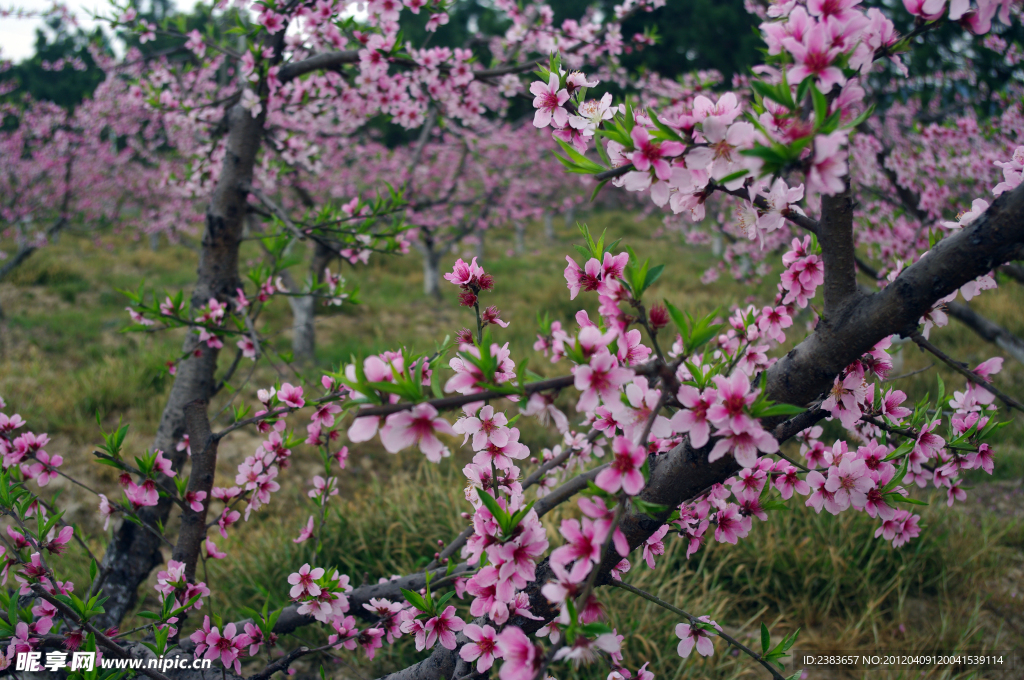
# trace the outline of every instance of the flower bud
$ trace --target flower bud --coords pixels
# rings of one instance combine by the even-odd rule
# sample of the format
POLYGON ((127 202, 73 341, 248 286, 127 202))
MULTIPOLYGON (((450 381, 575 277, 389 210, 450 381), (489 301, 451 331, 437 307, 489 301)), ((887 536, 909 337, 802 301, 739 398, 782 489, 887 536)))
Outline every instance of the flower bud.
POLYGON ((652 307, 649 313, 651 327, 656 330, 663 328, 669 325, 670 319, 667 308, 664 306, 659 304, 652 307))

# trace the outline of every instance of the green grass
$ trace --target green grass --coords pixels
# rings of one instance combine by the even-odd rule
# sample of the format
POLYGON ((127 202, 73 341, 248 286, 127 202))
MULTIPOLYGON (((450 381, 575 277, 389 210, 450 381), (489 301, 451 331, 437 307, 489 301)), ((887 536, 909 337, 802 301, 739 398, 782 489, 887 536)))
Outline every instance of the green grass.
MULTIPOLYGON (((809 650, 947 650, 958 647, 1022 648, 1019 598, 1024 590, 1024 528, 1012 484, 1024 477, 1024 430, 1019 417, 999 434, 995 486, 986 475, 970 474, 971 503, 948 511, 941 495, 923 513, 923 535, 899 551, 872 536, 876 523, 861 515, 819 516, 799 505, 771 516, 736 547, 711 544, 687 561, 679 543, 671 540, 653 572, 636 559, 627 580, 693 613, 710 614, 743 640, 764 620, 777 635, 801 627, 799 648, 809 650)), ((187 247, 163 244, 156 253, 139 244, 109 246, 70 235, 35 255, 0 287, 3 310, 0 395, 38 431, 49 432, 70 473, 108 491, 116 485, 110 469, 91 463, 90 449, 98 440, 97 411, 108 429, 120 420, 132 424, 127 446, 130 456, 150 445, 171 383, 163 364, 178 353, 182 338, 179 333, 126 335, 126 300, 117 290, 137 287, 141 279, 156 290, 189 288, 197 255, 187 247)), ((321 565, 335 564, 357 584, 416 569, 462 528, 464 451, 436 467, 409 451, 393 457, 371 443, 354 447, 327 528, 321 565)), ((471 311, 457 307, 457 289, 443 281, 441 302, 424 295, 419 257, 373 258, 369 266, 343 269, 350 282, 359 284, 362 304, 318 315, 318 367, 335 367, 355 356, 406 346, 424 352, 472 321, 471 311)), ((314 560, 310 545, 291 542, 313 508, 303 492, 319 460, 300 444, 273 503, 218 544, 230 558, 206 565, 206 577, 215 593, 208 606, 226 619, 238 618, 240 605, 286 602, 286 578, 295 565, 314 560)), ((482 302, 497 305, 512 326, 495 332, 495 340, 509 342, 514 360, 545 376, 565 371, 532 353, 538 309, 571 328, 579 307, 596 315, 596 298, 585 294, 570 302, 561 273, 579 235, 560 225, 556 244, 541 238, 539 225, 530 225, 525 255, 508 256, 512 238, 490 234, 484 265, 497 282, 482 302)), ((771 277, 752 291, 725 278, 705 287, 699 275, 715 262, 709 250, 686 246, 673 234, 653 237, 657 224, 617 212, 586 216, 592 230, 623 239, 641 255, 668 266, 647 299, 666 299, 696 314, 771 297, 771 277)), ((605 594, 614 625, 627 636, 626 661, 632 668, 649 659, 658 678, 761 678, 764 672, 718 645, 715 658, 682 660, 675 654, 674 615, 616 589, 605 594)), ((971 303, 981 312, 1024 337, 1024 287, 1009 282, 971 303)), ((384 648, 373 662, 351 654, 351 667, 327 664, 333 677, 372 677, 422 658, 408 644, 384 648)), ((100 554, 106 539, 95 523, 95 498, 58 483, 70 520, 81 524, 93 551, 100 554)), ((948 353, 975 363, 999 351, 953 322, 932 337, 948 353)), ((231 485, 236 466, 259 442, 244 430, 222 442, 218 484, 231 485)), ((934 389, 937 371, 949 390, 963 388, 963 380, 942 367, 897 381, 913 400, 934 389)), ((275 349, 288 350, 290 313, 284 300, 273 302, 261 319, 275 349)), ((525 420, 522 439, 535 453, 557 442, 551 433, 525 420)), ((77 545, 57 563, 76 581, 86 582, 87 563, 77 545)), ((240 395, 252 404, 255 390, 284 377, 262 364, 240 395)), ((996 384, 1019 397, 1024 368, 1008 360, 996 384)), ((931 360, 911 346, 903 346, 896 375, 927 367, 931 360)), ((605 678, 607 668, 558 669, 556 677, 605 678)), ((554 541, 558 520, 573 513, 569 506, 544 518, 554 541)), ((245 245, 242 263, 260 256, 251 242, 245 245)), ((153 608, 154 592, 147 585, 140 607, 153 608)), ((302 673, 316 673, 314 664, 298 664, 302 673)), ((306 629, 302 641, 320 634, 306 629)), ((954 677, 939 671, 928 678, 954 677)))

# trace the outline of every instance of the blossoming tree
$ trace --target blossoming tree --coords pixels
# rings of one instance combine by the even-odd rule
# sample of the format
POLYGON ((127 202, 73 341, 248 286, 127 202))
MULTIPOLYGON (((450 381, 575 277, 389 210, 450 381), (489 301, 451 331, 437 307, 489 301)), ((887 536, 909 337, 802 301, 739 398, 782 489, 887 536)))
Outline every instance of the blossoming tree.
MULTIPOLYGON (((1020 3, 1007 0, 905 2, 919 18, 904 36, 882 10, 851 0, 789 0, 760 7, 768 56, 757 77, 733 92, 649 97, 642 107, 596 91, 618 71, 573 70, 621 50, 618 19, 647 6, 625 3, 610 17, 550 25, 550 7, 499 3, 513 22, 507 34, 488 45, 498 64, 480 70, 464 54, 401 46, 397 39, 402 6, 373 0, 366 27, 337 19, 341 6, 260 4, 260 26, 240 56, 242 75, 236 100, 200 108, 202 80, 176 91, 187 78, 149 78, 150 96, 218 127, 192 180, 211 194, 193 302, 135 294, 131 310, 138 323, 189 329, 155 445, 131 463, 123 449, 124 427, 105 436, 98 458, 121 471, 122 498, 99 497, 100 513, 123 520, 88 586, 61 581, 60 555, 76 536, 44 491, 64 460, 16 414, 0 416, 4 458, 0 504, 14 523, 3 540, 5 566, 33 607, 11 607, 1 632, 10 639, 6 663, 20 650, 83 646, 116 657, 158 654, 219 660, 219 676, 267 678, 306 655, 374 654, 385 644, 411 644, 423 659, 388 676, 395 679, 469 678, 495 670, 502 680, 543 680, 570 661, 607 663, 610 679, 653 678, 653 669, 623 667, 623 636, 603 623, 602 589, 621 588, 676 613, 679 655, 710 655, 730 644, 778 679, 796 634, 780 637, 763 625, 760 649, 750 649, 709 617, 646 593, 627 581, 633 561, 654 568, 667 540, 684 540, 688 558, 709 541, 736 544, 780 506, 802 504, 820 513, 862 512, 877 522, 876 536, 899 548, 919 535, 912 484, 945 489, 949 505, 964 500, 963 470, 992 471, 999 409, 1023 407, 992 384, 1002 358, 967 367, 940 351, 927 337, 945 303, 990 289, 992 270, 1021 256, 1024 243, 1024 147, 992 150, 1003 180, 992 186, 962 167, 964 191, 979 192, 967 213, 929 198, 930 183, 903 174, 899 149, 878 160, 889 138, 866 102, 877 62, 893 62, 943 22, 956 21, 979 36, 1019 18, 1020 3), (241 357, 258 357, 261 339, 252 320, 277 288, 272 270, 247 290, 238 278, 238 244, 250 205, 273 214, 296 239, 304 232, 263 189, 273 166, 260 151, 263 140, 321 114, 343 133, 358 125, 370 107, 412 127, 431 110, 469 125, 497 100, 484 81, 533 70, 534 128, 548 130, 566 168, 645 196, 656 205, 700 220, 715 193, 730 201, 738 231, 768 251, 787 244, 776 296, 717 320, 644 298, 667 264, 652 264, 582 229, 582 264, 568 256, 565 274, 569 297, 597 295, 597 319, 581 310, 572 329, 553 322, 538 335, 535 350, 568 367, 560 377, 530 381, 500 334, 507 325, 486 295, 500 285, 477 260, 457 260, 445 279, 458 288, 469 322, 452 345, 427 354, 406 347, 359 359, 309 385, 286 382, 260 389, 255 413, 237 408, 216 432, 206 410, 239 361, 217 377, 219 348, 234 338, 241 357), (243 520, 272 502, 297 447, 312 447, 324 466, 309 485, 316 512, 295 526, 297 542, 321 542, 327 512, 351 448, 377 437, 390 453, 417 448, 432 463, 467 445, 466 528, 457 536, 438 536, 442 547, 425 570, 357 588, 331 564, 294 564, 287 607, 252 612, 246 621, 225 622, 202 611, 210 587, 196 577, 199 560, 224 558, 213 539, 245 530, 243 520), (910 406, 905 393, 885 384, 893 337, 907 338, 963 376, 965 382, 910 406), (902 228, 897 214, 883 214, 877 240, 869 236, 877 198, 858 199, 865 188, 917 191, 917 208, 949 224, 925 234, 902 228), (261 433, 261 445, 236 469, 235 486, 214 486, 219 443, 244 427, 261 433), (116 630, 145 578, 162 562, 162 543, 173 551, 155 586, 162 604, 141 631, 116 630), (513 420, 521 415, 552 426, 563 440, 527 471, 531 454, 513 420), (859 258, 894 259, 870 291, 857 285, 859 258), (561 504, 575 502, 582 514, 549 535, 540 519, 561 504), (327 641, 312 650, 286 637, 307 625, 323 629, 327 641), (812 304, 822 291, 813 329, 804 334, 792 319, 812 304), (572 415, 554 406, 561 390, 578 392, 572 415), (821 441, 826 417, 844 434, 833 442, 821 441), (896 174, 891 186, 872 182, 885 168, 896 174), (307 418, 304 437, 291 428, 297 417, 307 418), (129 641, 134 634, 150 635, 144 648, 129 641), (181 522, 168 532, 173 508, 181 522)), ((392 195, 363 208, 324 208, 310 231, 350 222, 353 247, 400 249, 398 236, 378 226, 401 202, 392 195)), ((406 8, 444 22, 443 6, 409 1, 406 8)), ((1002 121, 1011 128, 1019 117, 1009 105, 1002 121)), ((328 282, 325 297, 342 294, 328 282)))

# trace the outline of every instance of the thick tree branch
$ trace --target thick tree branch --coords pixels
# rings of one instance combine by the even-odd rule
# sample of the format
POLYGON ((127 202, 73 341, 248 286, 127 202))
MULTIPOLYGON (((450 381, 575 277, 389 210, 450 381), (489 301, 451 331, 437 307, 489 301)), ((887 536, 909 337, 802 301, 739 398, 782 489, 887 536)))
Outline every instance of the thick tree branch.
POLYGON ((823 320, 826 324, 831 323, 834 317, 841 314, 844 306, 859 295, 856 278, 856 253, 853 233, 854 203, 849 182, 847 182, 845 190, 836 196, 822 195, 822 214, 817 234, 818 240, 821 247, 824 267, 824 311, 823 320))
POLYGON ((277 78, 283 83, 314 71, 335 69, 345 64, 358 63, 360 53, 356 50, 342 50, 344 51, 327 52, 314 55, 300 61, 287 64, 281 67, 277 78))
POLYGON ((1014 263, 1009 263, 999 267, 998 271, 1002 272, 1019 283, 1024 284, 1024 267, 1014 263))

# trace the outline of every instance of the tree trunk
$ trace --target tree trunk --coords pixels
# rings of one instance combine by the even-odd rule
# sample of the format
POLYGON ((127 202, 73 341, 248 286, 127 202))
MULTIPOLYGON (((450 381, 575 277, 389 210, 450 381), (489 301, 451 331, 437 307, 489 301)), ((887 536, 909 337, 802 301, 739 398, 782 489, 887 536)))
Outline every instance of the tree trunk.
MULTIPOLYGON (((206 213, 206 227, 201 247, 196 283, 191 299, 192 308, 197 309, 214 297, 225 302, 230 300, 241 283, 238 274, 238 255, 246 211, 246 194, 239 187, 251 181, 264 123, 264 114, 254 118, 238 104, 228 113, 229 129, 225 156, 218 181, 206 213)), ((151 570, 163 562, 160 539, 151 530, 124 520, 107 547, 102 566, 106 574, 102 589, 105 613, 96 618, 96 626, 117 626, 135 603, 138 588, 148 577, 151 570)), ((174 382, 152 448, 162 450, 170 458, 175 470, 181 470, 187 454, 175 448, 185 432, 184 406, 197 399, 208 400, 214 395, 218 350, 199 344, 197 334, 189 333, 182 348, 189 355, 178 365, 174 382)), ((163 497, 156 506, 139 509, 139 516, 149 526, 166 525, 173 503, 163 497)))
POLYGON ((546 210, 543 217, 544 230, 545 236, 549 241, 556 241, 556 236, 553 225, 553 217, 551 213, 546 210))
POLYGON ((514 223, 515 237, 515 254, 519 256, 523 255, 525 251, 525 223, 518 221, 514 223))
POLYGON ((476 256, 481 262, 484 258, 485 250, 485 230, 482 229, 477 231, 477 235, 478 239, 476 246, 476 256))
POLYGON ((424 293, 440 301, 441 297, 439 284, 440 276, 439 270, 440 254, 435 251, 431 242, 422 248, 424 277, 424 293))
POLYGON ((571 205, 565 210, 565 222, 567 227, 574 228, 575 226, 575 206, 571 205))
POLYGON ((315 325, 314 321, 315 305, 315 297, 310 295, 288 297, 289 302, 293 316, 293 330, 292 347, 294 358, 299 364, 310 364, 315 358, 315 325))

